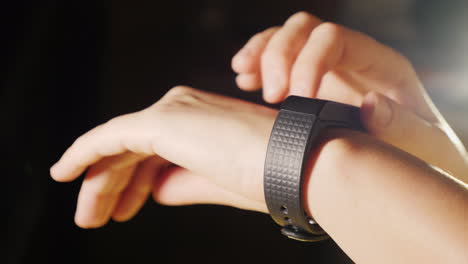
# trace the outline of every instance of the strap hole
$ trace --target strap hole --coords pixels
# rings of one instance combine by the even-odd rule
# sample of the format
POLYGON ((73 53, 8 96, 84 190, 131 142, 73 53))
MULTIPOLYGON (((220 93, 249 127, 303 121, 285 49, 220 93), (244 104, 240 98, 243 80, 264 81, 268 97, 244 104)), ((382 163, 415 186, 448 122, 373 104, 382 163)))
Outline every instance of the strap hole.
POLYGON ((280 207, 280 211, 284 214, 288 214, 288 208, 287 207, 283 205, 283 206, 280 207))

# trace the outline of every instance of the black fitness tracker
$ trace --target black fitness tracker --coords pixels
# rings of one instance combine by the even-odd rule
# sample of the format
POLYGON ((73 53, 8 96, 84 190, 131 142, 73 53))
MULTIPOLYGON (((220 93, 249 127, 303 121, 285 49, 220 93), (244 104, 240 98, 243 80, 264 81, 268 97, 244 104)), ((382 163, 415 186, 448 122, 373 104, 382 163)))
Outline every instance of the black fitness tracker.
POLYGON ((328 238, 326 232, 310 217, 306 213, 303 206, 302 179, 309 153, 314 147, 317 137, 326 129, 332 127, 341 127, 360 131, 364 131, 360 118, 359 108, 349 105, 330 101, 293 96, 289 96, 281 105, 280 110, 273 127, 269 141, 266 155, 264 171, 264 193, 268 209, 275 222, 284 228, 280 232, 290 238, 302 241, 318 241, 328 238))

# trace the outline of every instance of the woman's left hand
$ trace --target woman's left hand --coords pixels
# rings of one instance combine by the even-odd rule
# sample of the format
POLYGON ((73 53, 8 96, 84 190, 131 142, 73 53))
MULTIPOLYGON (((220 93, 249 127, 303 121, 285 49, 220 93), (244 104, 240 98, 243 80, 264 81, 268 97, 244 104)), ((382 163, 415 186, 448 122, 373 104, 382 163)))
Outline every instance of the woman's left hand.
POLYGON ((51 169, 51 176, 58 181, 72 181, 88 168, 79 195, 75 221, 78 225, 86 228, 103 226, 111 217, 120 222, 131 218, 141 207, 154 188, 153 196, 159 202, 170 205, 201 203, 213 203, 230 205, 242 208, 266 212, 266 208, 263 195, 263 165, 269 136, 277 111, 266 107, 185 87, 176 87, 169 91, 162 99, 142 111, 117 117, 95 128, 78 138, 51 169))

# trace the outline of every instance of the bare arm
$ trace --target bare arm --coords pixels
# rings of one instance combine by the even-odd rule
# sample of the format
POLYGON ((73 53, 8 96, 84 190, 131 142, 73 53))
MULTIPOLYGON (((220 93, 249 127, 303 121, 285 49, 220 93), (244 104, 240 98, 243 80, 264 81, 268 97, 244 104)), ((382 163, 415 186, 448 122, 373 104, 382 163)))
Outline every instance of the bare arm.
POLYGON ((232 63, 233 70, 239 74, 235 80, 241 89, 249 91, 262 89, 264 100, 273 103, 280 102, 289 94, 330 100, 360 106, 363 110, 363 120, 369 133, 378 138, 423 160, 448 172, 468 184, 468 154, 466 149, 431 101, 410 62, 401 54, 364 34, 336 24, 322 21, 316 16, 303 12, 298 12, 290 17, 282 26, 270 28, 253 36, 233 58, 232 63))
POLYGON ((350 257, 358 263, 466 263, 468 259, 468 195, 467 186, 448 175, 441 174, 423 162, 404 152, 359 133, 334 131, 323 145, 319 155, 311 162, 310 179, 307 184, 307 198, 309 211, 321 225, 350 257))
MULTIPOLYGON (((59 181, 70 181, 76 179, 87 169, 79 195, 75 221, 80 227, 93 228, 105 225, 111 217, 118 221, 128 220, 137 212, 152 191, 155 201, 169 205, 181 205, 207 203, 233 206, 267 213, 263 192, 263 167, 268 139, 277 111, 266 107, 185 87, 177 87, 158 102, 142 111, 118 117, 88 132, 75 141, 51 170, 52 177, 59 181), (179 165, 167 170, 166 165, 171 163, 179 165)), ((468 192, 465 185, 432 169, 423 162, 404 152, 364 134, 345 130, 334 130, 327 134, 321 146, 311 158, 309 176, 306 183, 307 209, 346 253, 358 263, 431 263, 466 263, 468 243, 468 192)))

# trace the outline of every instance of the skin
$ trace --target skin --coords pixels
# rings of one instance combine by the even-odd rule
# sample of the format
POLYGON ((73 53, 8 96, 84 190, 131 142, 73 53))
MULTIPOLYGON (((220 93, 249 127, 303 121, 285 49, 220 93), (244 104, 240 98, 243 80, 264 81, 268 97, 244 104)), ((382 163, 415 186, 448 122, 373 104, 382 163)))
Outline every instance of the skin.
MULTIPOLYGON (((157 202, 168 205, 182 205, 204 203, 226 205, 267 213, 263 192, 263 165, 270 132, 278 111, 266 107, 185 87, 176 87, 155 104, 139 112, 117 117, 79 137, 51 169, 51 176, 58 181, 71 181, 86 173, 79 196, 75 220, 78 225, 85 228, 101 227, 111 219, 122 222, 132 217, 142 205, 151 192, 157 202)), ((461 263, 468 258, 465 250, 468 245, 468 192, 467 185, 435 170, 421 160, 365 134, 344 130, 331 130, 321 139, 320 146, 311 157, 305 179, 306 209, 352 259, 359 263, 424 261, 436 263, 440 260, 447 260, 451 263, 461 263)))
MULTIPOLYGON (((164 187, 170 177, 164 175, 183 168, 195 174, 207 175, 210 179, 193 182, 199 178, 180 183, 178 187, 184 189, 176 199, 194 199, 190 196, 193 191, 200 191, 202 195, 217 197, 216 193, 225 190, 232 193, 233 199, 232 203, 243 208, 265 211, 264 200, 262 191, 263 162, 270 131, 276 116, 275 110, 242 101, 202 92, 186 87, 176 87, 171 90, 159 101, 142 111, 117 117, 79 137, 51 169, 51 174, 54 179, 60 181, 69 181, 75 179, 88 168, 79 196, 75 220, 78 225, 86 228, 103 226, 111 217, 118 221, 123 221, 132 217, 142 205, 153 188, 161 190, 154 192, 154 198, 159 202, 173 204, 177 202, 166 198, 164 187), (204 183, 222 188, 213 192, 200 188, 193 188, 192 184, 198 186, 204 183), (178 167, 166 168, 170 164, 177 164, 178 167), (155 174, 162 174, 163 176, 154 178, 155 174), (246 201, 238 205, 239 199, 246 201), (238 144, 240 139, 244 144, 238 144), (185 188, 192 191, 185 192, 185 188)), ((203 202, 205 198, 191 202, 203 202)))
MULTIPOLYGON (((311 15, 300 13, 295 15, 281 28, 273 28, 253 37, 242 51, 233 60, 233 66, 240 73, 237 79, 240 87, 247 90, 260 88, 253 85, 247 89, 242 79, 264 82, 265 100, 272 102, 290 93, 335 100, 361 106, 363 121, 370 133, 365 134, 344 130, 330 130, 321 140, 320 146, 310 158, 304 186, 306 209, 355 262, 362 263, 404 262, 445 263, 466 263, 468 243, 468 186, 463 182, 468 174, 465 150, 429 100, 410 65, 401 55, 359 33, 345 33, 348 29, 320 21, 311 15), (282 47, 281 43, 289 43, 291 50, 286 56, 267 57, 282 47), (370 63, 373 53, 383 57, 387 63, 370 63), (340 45, 342 50, 356 49, 356 53, 343 51, 337 59, 332 56, 340 45), (303 83, 297 90, 292 73, 296 69, 305 72, 293 74, 303 83), (270 65, 278 80, 268 82, 270 65), (239 71, 238 64, 249 65, 250 72, 239 71), (321 34, 311 34, 321 27, 321 34), (434 166, 453 172, 445 173, 434 166), (277 87, 268 92, 271 83, 277 87)), ((185 87, 177 87, 170 90, 161 100, 141 111, 117 117, 91 130, 77 139, 51 169, 51 176, 58 181, 71 181, 84 174, 74 221, 83 228, 95 228, 105 225, 109 220, 126 221, 135 215, 151 193, 156 202, 168 205, 183 205, 205 203, 225 205, 267 213, 263 192, 263 165, 270 132, 277 114, 274 109, 185 87)))
POLYGON ((428 96, 409 61, 396 51, 361 33, 330 22, 324 22, 312 15, 305 12, 299 12, 290 17, 283 26, 270 28, 253 36, 232 59, 232 69, 239 74, 235 79, 239 87, 247 92, 263 88, 264 99, 268 102, 275 103, 282 101, 289 94, 330 100, 363 107, 363 123, 371 134, 384 141, 408 152, 450 173, 466 183, 468 179, 468 154, 463 145, 428 96))
POLYGON ((465 263, 468 259, 466 249, 468 245, 468 192, 467 185, 455 180, 448 175, 439 173, 425 163, 406 153, 361 134, 349 135, 340 131, 328 136, 331 140, 326 143, 311 170, 307 197, 310 212, 337 243, 356 263, 465 263), (327 154, 328 144, 333 144, 336 152, 327 154))

